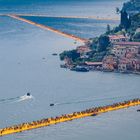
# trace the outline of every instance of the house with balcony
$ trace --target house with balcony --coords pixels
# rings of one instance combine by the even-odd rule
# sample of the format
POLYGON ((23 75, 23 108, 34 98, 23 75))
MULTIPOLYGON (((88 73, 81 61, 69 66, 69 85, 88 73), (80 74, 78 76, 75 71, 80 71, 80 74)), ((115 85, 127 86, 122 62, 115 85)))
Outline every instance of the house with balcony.
POLYGON ((113 47, 119 47, 117 46, 128 47, 140 47, 140 42, 117 42, 113 44, 113 47))
POLYGON ((130 57, 128 58, 132 57, 136 56, 134 55, 140 54, 140 42, 120 42, 116 43, 113 45, 112 52, 114 55, 120 58, 125 57, 130 57))
POLYGON ((119 42, 125 42, 129 41, 129 37, 122 35, 109 35, 109 39, 112 44, 119 42))

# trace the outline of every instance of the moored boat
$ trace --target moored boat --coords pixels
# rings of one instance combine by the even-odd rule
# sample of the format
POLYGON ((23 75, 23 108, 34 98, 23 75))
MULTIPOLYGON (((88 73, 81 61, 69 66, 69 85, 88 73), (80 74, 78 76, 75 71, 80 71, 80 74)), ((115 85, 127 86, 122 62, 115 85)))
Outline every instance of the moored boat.
POLYGON ((90 70, 86 67, 82 66, 77 66, 71 69, 72 71, 81 72, 88 72, 90 70))

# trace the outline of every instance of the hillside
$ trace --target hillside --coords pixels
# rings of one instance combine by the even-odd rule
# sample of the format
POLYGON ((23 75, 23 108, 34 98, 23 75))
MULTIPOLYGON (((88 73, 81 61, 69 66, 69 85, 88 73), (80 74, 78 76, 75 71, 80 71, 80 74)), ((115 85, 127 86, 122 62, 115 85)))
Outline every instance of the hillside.
POLYGON ((123 10, 127 11, 128 14, 132 14, 132 15, 136 14, 140 12, 140 0, 131 0, 128 2, 124 3, 123 8, 123 10))

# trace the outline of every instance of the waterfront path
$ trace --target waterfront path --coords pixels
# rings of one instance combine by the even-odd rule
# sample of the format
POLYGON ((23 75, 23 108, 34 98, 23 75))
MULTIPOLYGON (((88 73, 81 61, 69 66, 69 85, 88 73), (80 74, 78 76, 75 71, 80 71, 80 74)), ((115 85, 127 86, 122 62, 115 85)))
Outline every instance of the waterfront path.
POLYGON ((78 112, 74 112, 70 114, 67 114, 59 116, 52 118, 48 118, 31 122, 15 125, 1 129, 0 130, 0 136, 2 136, 7 135, 24 131, 34 129, 51 125, 63 122, 70 121, 76 119, 83 118, 89 116, 95 116, 102 113, 108 112, 125 108, 129 108, 128 107, 140 105, 140 98, 136 99, 135 99, 127 101, 116 103, 115 103, 111 105, 103 106, 92 108, 82 111, 78 112))

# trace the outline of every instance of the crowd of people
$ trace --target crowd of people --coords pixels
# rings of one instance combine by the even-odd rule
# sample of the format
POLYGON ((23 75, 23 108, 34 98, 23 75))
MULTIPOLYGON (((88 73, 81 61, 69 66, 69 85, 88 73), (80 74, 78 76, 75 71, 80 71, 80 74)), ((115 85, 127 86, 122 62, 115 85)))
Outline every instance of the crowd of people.
POLYGON ((0 136, 6 135, 14 133, 21 132, 27 130, 33 129, 45 126, 48 126, 54 124, 63 122, 68 121, 75 119, 82 118, 88 116, 95 116, 101 113, 102 113, 106 112, 120 109, 132 106, 139 105, 140 105, 140 99, 138 98, 139 99, 135 99, 131 100, 118 103, 113 103, 115 104, 105 106, 97 107, 85 110, 85 111, 78 112, 74 112, 70 114, 67 114, 59 116, 52 118, 54 117, 39 120, 28 123, 23 123, 18 125, 14 125, 10 127, 5 127, 7 128, 0 129, 0 136))

